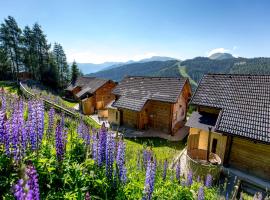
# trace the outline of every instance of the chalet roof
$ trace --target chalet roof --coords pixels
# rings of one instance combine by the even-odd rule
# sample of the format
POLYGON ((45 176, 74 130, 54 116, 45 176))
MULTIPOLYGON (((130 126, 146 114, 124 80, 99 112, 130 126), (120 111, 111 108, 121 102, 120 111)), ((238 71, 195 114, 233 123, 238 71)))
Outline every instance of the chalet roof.
POLYGON ((219 132, 231 134, 270 143, 270 75, 252 75, 208 74, 203 76, 191 100, 191 104, 216 108, 221 110, 219 113, 218 119, 215 126, 215 130, 219 132))
POLYGON ((189 118, 186 124, 186 126, 190 127, 194 127, 202 129, 206 131, 209 131, 209 127, 213 132, 217 120, 217 116, 212 114, 205 113, 193 112, 191 116, 189 118))
POLYGON ((177 102, 177 100, 187 80, 186 78, 170 77, 153 77, 132 76, 125 77, 113 91, 114 94, 120 97, 114 102, 113 106, 121 108, 124 108, 136 111, 140 111, 143 107, 147 100, 154 100, 166 102, 173 103, 177 102))
POLYGON ((78 77, 78 78, 75 83, 73 83, 65 89, 68 91, 71 91, 77 87, 81 87, 81 91, 74 95, 79 98, 83 96, 83 95, 87 93, 91 94, 93 93, 107 82, 110 80, 107 80, 94 77, 78 77))

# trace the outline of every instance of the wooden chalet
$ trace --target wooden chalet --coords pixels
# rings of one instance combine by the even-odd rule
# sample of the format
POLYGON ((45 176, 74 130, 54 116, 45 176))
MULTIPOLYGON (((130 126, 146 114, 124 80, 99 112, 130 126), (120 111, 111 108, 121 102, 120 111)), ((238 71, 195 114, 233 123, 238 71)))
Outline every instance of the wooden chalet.
POLYGON ((78 77, 78 78, 75 82, 71 84, 65 89, 67 98, 72 98, 80 102, 80 108, 84 114, 88 115, 93 114, 98 112, 99 116, 102 117, 108 117, 108 112, 106 108, 107 104, 114 100, 115 96, 112 92, 112 91, 116 85, 116 83, 115 82, 111 80, 107 80, 94 77, 78 77))
POLYGON ((188 101, 191 95, 191 88, 188 79, 173 77, 146 77, 128 76, 123 79, 113 91, 116 96, 116 99, 109 108, 109 115, 108 119, 111 124, 115 124, 119 126, 125 126, 137 129, 154 129, 171 134, 175 133, 178 129, 184 125, 186 118, 186 114, 188 101))
POLYGON ((203 76, 191 100, 190 105, 196 106, 196 110, 185 124, 190 127, 187 150, 187 155, 192 159, 209 163, 220 163, 225 166, 234 169, 243 171, 248 174, 257 176, 257 177, 270 180, 270 75, 236 75, 214 74, 209 74, 203 76))

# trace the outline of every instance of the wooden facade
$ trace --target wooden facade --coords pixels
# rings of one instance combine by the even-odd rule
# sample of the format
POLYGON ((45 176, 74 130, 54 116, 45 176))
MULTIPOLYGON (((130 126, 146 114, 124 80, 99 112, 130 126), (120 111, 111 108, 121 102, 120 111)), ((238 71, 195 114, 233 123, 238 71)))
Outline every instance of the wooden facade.
MULTIPOLYGON (((221 160, 221 164, 227 167, 231 167, 245 172, 263 179, 270 180, 270 145, 242 137, 236 136, 229 134, 219 133, 195 127, 190 127, 187 148, 187 152, 189 157, 196 160, 202 160, 209 161, 209 153, 214 153, 219 156, 221 160)), ((217 109, 213 108, 199 107, 198 108, 202 113, 207 111, 212 114, 216 114, 217 109)))
POLYGON ((240 169, 250 174, 253 174, 261 178, 270 180, 270 145, 265 144, 258 142, 256 142, 249 140, 243 138, 233 137, 232 142, 229 159, 229 166, 239 169, 240 169))
POLYGON ((179 130, 183 126, 186 119, 187 106, 189 99, 191 95, 191 90, 188 81, 184 86, 182 91, 178 98, 176 103, 171 103, 160 101, 152 100, 148 100, 140 111, 135 111, 127 109, 121 108, 117 110, 109 109, 109 117, 108 119, 110 123, 112 123, 129 127, 142 130, 150 129, 159 130, 169 134, 173 134, 179 130), (118 117, 118 119, 115 118, 118 117))
POLYGON ((84 114, 88 115, 93 114, 97 111, 101 118, 102 117, 108 117, 108 110, 106 109, 106 105, 115 99, 115 95, 111 93, 113 92, 112 91, 116 85, 117 84, 111 81, 109 81, 95 91, 90 97, 86 97, 86 98, 80 101, 83 113, 84 114))

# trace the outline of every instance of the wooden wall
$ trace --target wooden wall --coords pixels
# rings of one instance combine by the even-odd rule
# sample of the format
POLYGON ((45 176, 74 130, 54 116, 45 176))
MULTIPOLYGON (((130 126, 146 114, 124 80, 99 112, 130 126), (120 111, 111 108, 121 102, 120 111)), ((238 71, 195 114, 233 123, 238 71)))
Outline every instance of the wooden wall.
POLYGON ((145 121, 148 121, 148 127, 151 128, 163 131, 169 133, 171 132, 171 108, 172 104, 159 101, 149 100, 146 104, 142 110, 139 114, 139 128, 144 128, 144 117, 148 117, 149 118, 145 121))
MULTIPOLYGON (((196 149, 196 146, 193 145, 197 145, 197 149, 204 150, 208 151, 207 150, 208 142, 208 131, 197 128, 190 128, 189 139, 187 140, 200 140, 198 141, 188 141, 188 146, 187 148, 191 150, 196 149), (199 133, 199 139, 196 138, 198 137, 191 137, 194 135, 198 135, 199 133)), ((220 133, 211 132, 210 143, 209 149, 211 153, 212 147, 212 143, 213 139, 217 139, 217 144, 216 153, 221 159, 221 161, 223 164, 225 152, 227 140, 227 136, 219 134, 220 133)))
POLYGON ((95 102, 95 98, 93 97, 89 97, 91 98, 87 98, 81 101, 82 109, 83 114, 88 115, 89 115, 93 114, 95 109, 94 110, 95 102))
POLYGON ((123 125, 133 128, 137 128, 138 126, 138 114, 140 113, 130 110, 126 109, 122 109, 122 113, 123 117, 122 115, 123 121, 123 125))
POLYGON ((176 103, 174 105, 173 103, 172 118, 172 132, 175 133, 182 127, 184 126, 186 118, 187 108, 188 102, 191 95, 191 88, 189 82, 186 82, 180 95, 176 103))
POLYGON ((120 113, 117 109, 113 108, 108 108, 108 121, 111 123, 118 125, 120 125, 120 113))
POLYGON ((106 105, 115 99, 115 95, 111 93, 113 92, 112 91, 116 85, 117 84, 112 81, 109 81, 105 84, 95 92, 96 102, 96 108, 97 110, 102 109, 104 109, 106 105))
POLYGON ((229 161, 230 166, 231 166, 255 175, 264 179, 270 180, 270 145, 259 143, 253 143, 255 142, 249 140, 236 137, 233 137, 232 142, 232 146, 229 161))

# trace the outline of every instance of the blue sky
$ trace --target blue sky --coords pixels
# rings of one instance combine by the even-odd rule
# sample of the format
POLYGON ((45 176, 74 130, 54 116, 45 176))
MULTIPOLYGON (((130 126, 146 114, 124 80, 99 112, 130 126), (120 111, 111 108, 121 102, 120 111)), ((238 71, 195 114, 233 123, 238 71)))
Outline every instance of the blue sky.
POLYGON ((148 0, 84 0, 43 0, 1 0, 0 13, 0 22, 9 15, 14 16, 21 27, 38 22, 42 27, 47 36, 49 43, 58 42, 62 44, 66 52, 69 61, 101 63, 107 61, 117 61, 138 60, 146 57, 157 56, 169 56, 181 59, 192 58, 198 56, 206 56, 212 52, 229 52, 236 56, 249 57, 270 56, 270 1, 232 0, 221 1, 217 0, 148 0))

